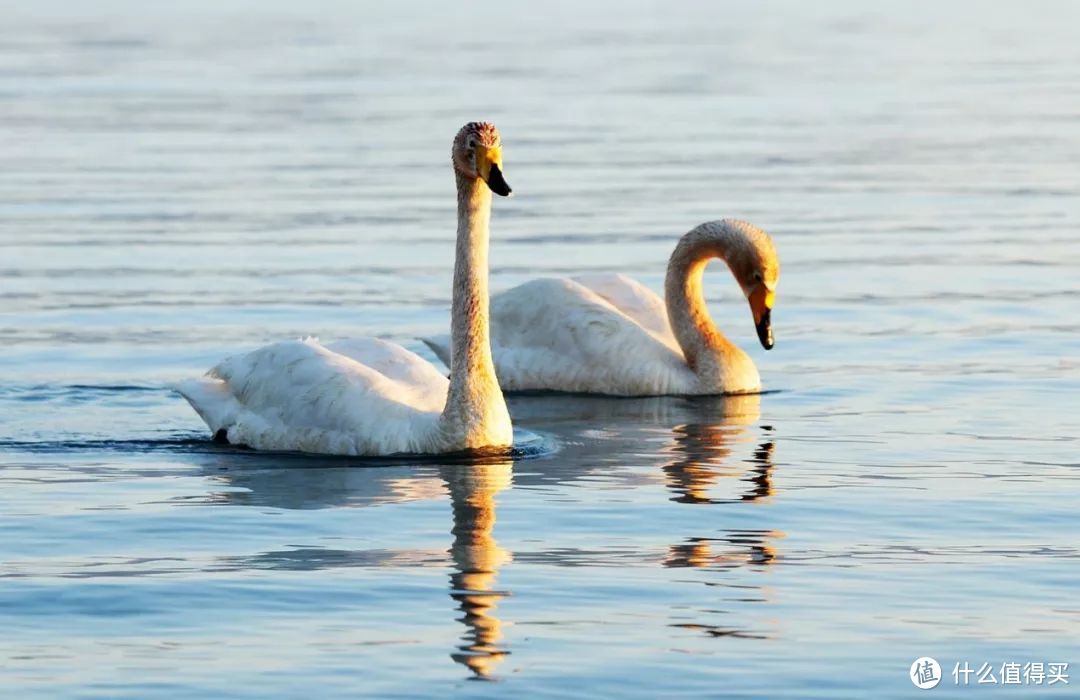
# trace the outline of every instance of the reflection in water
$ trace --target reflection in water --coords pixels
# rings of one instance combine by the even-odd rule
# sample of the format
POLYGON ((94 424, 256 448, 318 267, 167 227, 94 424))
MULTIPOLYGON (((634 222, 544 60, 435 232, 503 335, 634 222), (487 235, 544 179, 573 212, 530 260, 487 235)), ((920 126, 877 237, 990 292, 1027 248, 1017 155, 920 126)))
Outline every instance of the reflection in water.
POLYGON ((510 408, 515 421, 523 425, 543 425, 545 430, 554 431, 565 437, 568 432, 586 432, 590 434, 613 431, 621 434, 638 429, 654 429, 662 425, 680 422, 722 422, 743 425, 751 424, 760 417, 760 394, 725 396, 670 396, 623 398, 592 395, 538 394, 516 396, 511 399, 510 408))
POLYGON ((742 501, 759 501, 772 495, 773 441, 762 442, 749 462, 752 466, 748 475, 743 469, 731 464, 730 459, 736 445, 748 439, 746 426, 753 424, 760 417, 760 398, 757 394, 725 398, 725 410, 718 412, 711 404, 703 404, 693 417, 693 421, 673 427, 673 443, 668 451, 674 455, 674 459, 662 467, 668 488, 674 493, 673 501, 692 504, 727 503, 742 501), (736 497, 726 498, 710 497, 710 491, 721 479, 735 477, 750 485, 750 489, 736 497))
MULTIPOLYGON (((662 466, 666 486, 674 494, 670 500, 678 503, 717 505, 721 504, 760 503, 773 495, 772 481, 774 442, 767 440, 759 443, 752 457, 744 462, 733 462, 733 456, 738 445, 752 439, 746 427, 757 421, 760 415, 760 396, 753 395, 725 398, 725 410, 717 411, 707 404, 700 404, 690 421, 673 427, 673 442, 668 451, 674 457, 662 466), (722 479, 737 478, 742 492, 728 497, 717 497, 712 493, 722 479)), ((668 568, 693 568, 728 571, 741 567, 762 568, 772 565, 778 558, 774 542, 784 536, 783 532, 771 530, 730 530, 720 537, 691 537, 670 546, 662 564, 668 568)), ((705 633, 710 636, 749 639, 766 639, 771 635, 739 626, 706 624, 701 621, 711 616, 707 611, 699 611, 692 622, 673 622, 671 626, 705 633)), ((743 603, 753 600, 745 589, 739 596, 743 603)))
POLYGON ((298 510, 344 507, 366 507, 438 499, 445 495, 444 486, 438 478, 434 465, 393 465, 374 468, 348 466, 346 460, 296 455, 273 455, 257 460, 250 455, 239 455, 224 452, 208 461, 204 468, 207 482, 216 488, 208 493, 184 497, 189 503, 200 504, 270 507, 298 510))
POLYGON ((756 465, 752 470, 748 481, 754 484, 754 489, 748 494, 744 494, 740 499, 746 501, 760 501, 773 495, 773 488, 772 479, 774 443, 770 441, 760 444, 751 462, 756 465))
POLYGON ((499 547, 492 534, 495 522, 495 494, 511 485, 512 462, 446 467, 440 471, 450 491, 453 516, 452 532, 454 539, 450 552, 456 570, 451 576, 451 597, 458 602, 464 617, 459 619, 468 627, 458 653, 452 654, 454 660, 466 666, 479 678, 490 678, 494 668, 509 652, 499 645, 502 638, 501 622, 494 612, 499 600, 508 594, 494 588, 499 567, 511 559, 510 552, 499 547))
POLYGON ((671 500, 682 503, 701 504, 731 503, 738 501, 758 502, 773 496, 772 471, 772 458, 774 442, 762 442, 755 451, 753 458, 746 461, 752 465, 748 472, 725 463, 731 452, 728 442, 730 434, 725 428, 714 426, 680 426, 676 431, 676 441, 685 452, 680 458, 664 466, 667 486, 675 494, 671 500), (734 498, 710 498, 709 491, 720 479, 736 476, 750 488, 734 498))
MULTIPOLYGON (((451 657, 471 670, 474 678, 489 679, 496 665, 510 652, 500 645, 503 625, 494 613, 498 601, 509 593, 494 589, 499 568, 511 559, 511 553, 499 546, 492 535, 495 522, 495 495, 512 484, 512 460, 488 456, 451 464, 410 467, 398 466, 372 469, 332 467, 237 469, 207 474, 212 485, 225 488, 200 497, 199 502, 226 505, 258 505, 292 509, 375 506, 438 498, 450 493, 453 539, 449 550, 393 549, 337 550, 309 547, 296 547, 241 557, 222 557, 214 565, 216 571, 263 569, 304 571, 349 567, 443 567, 448 553, 454 569, 450 577, 450 595, 464 616, 457 619, 467 627, 460 646, 451 657)), ((298 458, 317 464, 317 459, 298 458)))
POLYGON ((777 554, 771 540, 782 538, 784 534, 778 531, 746 530, 748 531, 732 531, 723 538, 689 538, 683 543, 672 545, 663 565, 669 568, 691 567, 698 568, 710 567, 728 569, 744 565, 755 566, 766 566, 775 562, 777 554))
MULTIPOLYGON (((492 457, 454 463, 391 464, 373 469, 315 457, 219 454, 206 464, 206 476, 214 491, 191 499, 197 503, 298 509, 376 507, 450 497, 451 539, 448 549, 396 547, 385 541, 379 549, 327 549, 319 547, 293 547, 218 562, 218 568, 304 570, 351 567, 444 567, 451 563, 449 592, 462 633, 450 656, 475 679, 491 679, 509 652, 496 608, 508 592, 498 588, 497 574, 512 555, 495 541, 496 496, 513 485, 564 484, 599 475, 631 484, 655 483, 659 477, 675 503, 721 505, 761 503, 773 495, 774 443, 769 437, 754 445, 753 427, 760 417, 760 396, 623 399, 596 397, 520 397, 511 404, 516 419, 552 425, 563 448, 560 459, 538 458, 514 475, 510 458, 492 457), (629 453, 612 447, 646 442, 657 447, 651 454, 629 453), (724 483, 738 489, 722 498, 716 493, 724 483)), ((747 603, 766 600, 766 592, 754 582, 729 577, 737 570, 761 571, 779 560, 775 545, 784 533, 767 529, 709 530, 659 549, 597 544, 587 550, 571 547, 519 548, 512 554, 517 562, 564 566, 697 568, 704 575, 698 582, 737 594, 730 608, 711 595, 708 608, 680 609, 671 625, 717 636, 756 638, 770 635, 757 624, 734 622, 747 603)))

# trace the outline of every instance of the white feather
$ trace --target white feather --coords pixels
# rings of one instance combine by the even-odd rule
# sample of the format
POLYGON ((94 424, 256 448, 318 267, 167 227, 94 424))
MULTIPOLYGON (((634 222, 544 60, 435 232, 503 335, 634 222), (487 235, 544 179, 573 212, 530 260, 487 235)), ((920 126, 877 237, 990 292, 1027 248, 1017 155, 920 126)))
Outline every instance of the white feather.
POLYGON ((639 282, 620 273, 597 273, 599 274, 581 275, 571 278, 599 295, 639 325, 664 342, 681 355, 682 353, 672 332, 664 300, 652 290, 639 282))
POLYGON ((229 442, 261 449, 366 456, 405 454, 438 454, 476 448, 504 448, 512 445, 512 427, 489 351, 488 330, 487 258, 492 191, 476 168, 476 153, 481 152, 491 168, 502 163, 498 131, 490 123, 470 122, 457 133, 452 152, 458 192, 458 225, 451 322, 457 341, 468 358, 449 380, 422 358, 398 345, 373 338, 345 340, 322 346, 316 339, 282 342, 224 360, 201 379, 186 381, 176 386, 217 436, 223 432, 229 442))
POLYGON ((324 346, 313 339, 277 343, 243 355, 229 357, 210 371, 205 379, 187 381, 177 386, 215 434, 224 429, 229 442, 266 450, 283 450, 352 455, 442 452, 439 419, 447 395, 448 381, 429 363, 402 347, 376 339, 355 339, 324 346))
MULTIPOLYGON (((500 384, 505 391, 551 390, 619 395, 641 395, 695 393, 696 376, 687 366, 678 346, 625 313, 612 302, 573 279, 544 278, 534 280, 493 296, 491 306, 492 352, 500 384)), ((440 358, 449 358, 452 351, 447 337, 431 337, 423 339, 440 358)), ((642 314, 649 305, 643 301, 634 311, 642 314)))
MULTIPOLYGON (((667 301, 637 281, 620 274, 595 274, 566 279, 537 279, 496 295, 491 300, 491 348, 499 383, 507 391, 548 390, 630 396, 723 394, 752 392, 760 389, 760 378, 751 358, 719 332, 711 321, 700 285, 701 274, 710 258, 724 258, 748 295, 748 285, 760 282, 773 289, 779 268, 769 235, 744 221, 722 220, 700 224, 681 238, 669 262, 665 285, 667 301)), ((423 340, 448 367, 453 350, 450 336, 434 336, 423 340)))

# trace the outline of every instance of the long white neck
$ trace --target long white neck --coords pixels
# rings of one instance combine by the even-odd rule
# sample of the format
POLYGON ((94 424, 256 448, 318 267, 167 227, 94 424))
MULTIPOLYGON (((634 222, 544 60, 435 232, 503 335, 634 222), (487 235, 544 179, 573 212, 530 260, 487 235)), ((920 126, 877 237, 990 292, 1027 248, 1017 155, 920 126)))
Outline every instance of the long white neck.
POLYGON ((670 258, 665 281, 665 300, 673 334, 683 351, 687 364, 701 377, 712 377, 723 373, 725 362, 741 351, 723 335, 712 320, 707 308, 702 285, 703 273, 709 261, 714 258, 727 259, 727 255, 738 242, 733 239, 738 235, 726 228, 703 230, 700 226, 681 238, 670 258))
POLYGON ((464 448, 510 444, 509 416, 497 381, 490 348, 488 270, 489 227, 492 193, 483 181, 457 173, 458 221, 452 300, 451 327, 453 350, 450 371, 450 386, 441 421, 443 430, 449 438, 462 440, 464 448))

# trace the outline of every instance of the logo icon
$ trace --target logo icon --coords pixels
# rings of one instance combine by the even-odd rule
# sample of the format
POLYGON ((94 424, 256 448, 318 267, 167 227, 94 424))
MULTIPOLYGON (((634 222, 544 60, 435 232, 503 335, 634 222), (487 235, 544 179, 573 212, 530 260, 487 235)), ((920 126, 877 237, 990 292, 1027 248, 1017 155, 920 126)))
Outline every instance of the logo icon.
POLYGON ((921 689, 931 689, 937 686, 941 679, 941 670, 940 666, 936 660, 930 657, 920 657, 913 662, 910 668, 910 677, 914 685, 921 689))

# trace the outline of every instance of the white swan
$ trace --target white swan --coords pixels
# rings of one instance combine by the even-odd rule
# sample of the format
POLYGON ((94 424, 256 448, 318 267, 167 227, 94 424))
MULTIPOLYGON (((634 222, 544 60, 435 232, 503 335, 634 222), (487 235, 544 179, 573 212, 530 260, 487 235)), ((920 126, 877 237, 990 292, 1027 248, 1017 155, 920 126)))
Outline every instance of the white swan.
POLYGON ((469 449, 506 447, 512 444, 511 422, 491 361, 488 321, 488 247, 491 192, 506 196, 512 191, 503 178, 500 136, 492 123, 466 123, 454 140, 452 158, 458 189, 458 221, 451 322, 454 345, 461 349, 451 367, 449 380, 424 359, 398 345, 370 337, 322 345, 312 339, 283 342, 224 360, 203 378, 186 381, 176 387, 220 439, 261 449, 367 456, 446 453, 469 449))
MULTIPOLYGON (((492 348, 499 382, 505 391, 547 390, 629 396, 749 393, 760 390, 759 373, 748 355, 721 334, 709 316, 702 289, 703 270, 712 258, 724 259, 749 302, 760 341, 767 350, 772 348, 771 313, 780 266, 771 239, 764 231, 746 222, 728 219, 700 224, 681 238, 670 259, 665 280, 666 303, 644 285, 622 275, 594 275, 571 278, 534 280, 499 294, 492 299, 492 348)), ((422 339, 448 365, 457 345, 454 338, 441 336, 422 339)))

